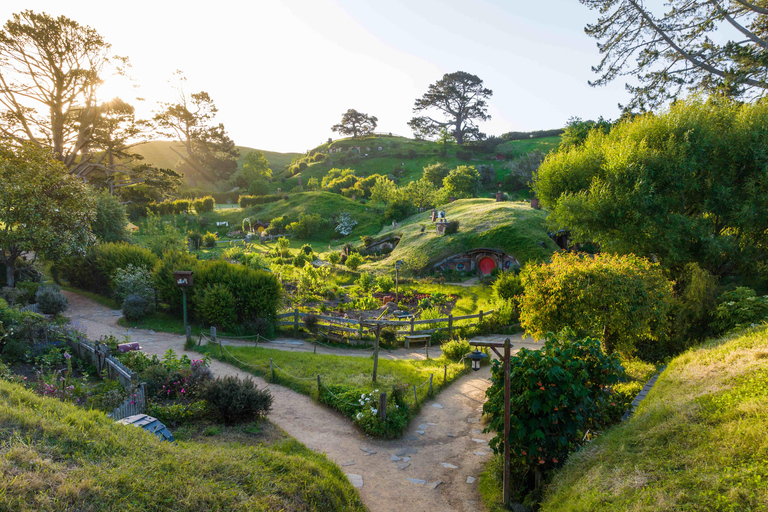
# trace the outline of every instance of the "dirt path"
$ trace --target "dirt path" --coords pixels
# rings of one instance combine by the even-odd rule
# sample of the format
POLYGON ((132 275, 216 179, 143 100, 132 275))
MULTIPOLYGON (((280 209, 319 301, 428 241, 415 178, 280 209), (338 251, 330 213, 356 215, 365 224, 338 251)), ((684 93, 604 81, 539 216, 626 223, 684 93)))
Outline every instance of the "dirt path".
MULTIPOLYGON (((353 483, 362 484, 359 491, 365 504, 372 512, 397 511, 421 512, 485 510, 480 501, 476 480, 484 463, 492 454, 486 442, 493 436, 481 433, 483 427, 480 423, 481 409, 490 375, 488 367, 461 377, 434 400, 425 403, 420 413, 416 416, 402 439, 390 441, 374 440, 359 432, 347 418, 289 389, 269 383, 227 364, 213 360, 210 366, 215 375, 235 375, 252 377, 259 385, 270 389, 274 397, 273 409, 269 418, 292 436, 313 450, 325 453, 349 475, 353 483)), ((120 314, 79 295, 65 291, 70 305, 66 315, 83 326, 90 340, 104 335, 131 336, 132 341, 139 341, 146 353, 162 355, 170 348, 179 353, 183 352, 184 336, 127 328, 117 325, 120 314)), ((288 350, 311 350, 312 345, 282 337, 274 348, 288 350)), ((425 357, 422 349, 418 351, 397 350, 387 354, 393 358, 425 357)), ((322 348, 324 352, 368 357, 370 352, 322 348)), ((538 347, 531 339, 523 340, 519 335, 512 337, 516 348, 523 346, 538 347)), ((505 336, 492 336, 485 339, 501 340, 505 336)), ((437 357, 439 353, 430 349, 430 356, 437 357)))

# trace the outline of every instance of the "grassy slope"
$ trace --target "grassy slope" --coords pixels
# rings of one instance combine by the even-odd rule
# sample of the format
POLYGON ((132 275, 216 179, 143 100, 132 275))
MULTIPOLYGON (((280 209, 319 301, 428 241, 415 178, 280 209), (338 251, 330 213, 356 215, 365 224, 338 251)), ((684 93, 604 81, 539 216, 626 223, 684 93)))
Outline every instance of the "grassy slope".
POLYGON ((3 477, 0 483, 0 509, 26 511, 116 511, 197 511, 202 510, 265 511, 364 510, 359 498, 343 473, 322 455, 311 451, 296 441, 286 441, 270 446, 247 446, 240 444, 161 443, 155 437, 140 429, 117 424, 99 412, 87 411, 57 400, 41 397, 14 384, 0 380, 0 465, 3 477))
POLYGON ((721 510, 744 511, 768 510, 768 372, 764 363, 768 357, 768 327, 763 326, 736 336, 715 341, 681 355, 671 362, 647 398, 641 404, 632 420, 610 431, 581 452, 571 457, 549 488, 542 511, 592 511, 721 510))
MULTIPOLYGON (((178 151, 182 152, 183 145, 179 142, 167 141, 153 141, 140 145, 135 148, 135 152, 143 156, 146 162, 151 163, 158 167, 175 169, 180 159, 178 155, 170 148, 174 148, 178 151)), ((272 169, 276 173, 284 168, 295 157, 301 155, 298 153, 280 153, 261 150, 269 162, 272 169)), ((255 151, 255 149, 238 145, 240 152, 240 158, 238 163, 241 164, 243 159, 248 152, 255 151)), ((197 186, 205 186, 206 180, 197 176, 196 179, 197 186)))
MULTIPOLYGON (((373 174, 391 175, 395 169, 402 169, 402 175, 398 183, 404 184, 421 178, 425 166, 443 161, 450 169, 462 165, 492 164, 497 172, 496 182, 501 180, 505 174, 504 169, 509 169, 510 161, 495 161, 495 153, 477 155, 468 161, 456 158, 456 146, 449 148, 446 157, 441 157, 437 152, 441 145, 430 141, 422 141, 400 137, 373 136, 358 140, 344 139, 334 141, 331 146, 344 148, 341 154, 332 154, 326 162, 312 164, 300 174, 304 185, 312 176, 320 180, 332 168, 353 168, 358 176, 367 176, 373 174), (372 147, 368 157, 361 156, 355 161, 341 162, 342 157, 347 154, 346 149, 354 146, 360 147, 364 156, 367 147, 372 147), (413 150, 417 156, 412 159, 406 158, 408 150, 413 150), (378 151, 378 146, 382 146, 382 151, 378 151)), ((559 144, 559 136, 521 141, 511 141, 500 145, 507 149, 509 144, 518 156, 537 150, 546 154, 559 144)), ((290 191, 298 185, 298 175, 287 179, 282 185, 283 191, 290 191)), ((315 149, 327 152, 329 145, 324 144, 315 149)), ((276 177, 284 177, 285 173, 276 173, 276 177)))
POLYGON ((451 235, 437 236, 429 212, 413 215, 395 228, 387 226, 378 234, 402 233, 401 241, 387 259, 367 265, 368 269, 390 271, 393 261, 401 259, 416 266, 436 263, 447 256, 476 248, 490 248, 502 250, 516 257, 520 262, 546 260, 557 247, 547 235, 544 222, 545 212, 531 209, 529 204, 524 202, 496 202, 490 199, 467 199, 453 202, 445 207, 446 216, 449 221, 458 220, 461 224, 458 233, 451 235), (539 247, 538 241, 545 242, 546 248, 539 247), (425 232, 421 232, 421 225, 425 225, 425 232))

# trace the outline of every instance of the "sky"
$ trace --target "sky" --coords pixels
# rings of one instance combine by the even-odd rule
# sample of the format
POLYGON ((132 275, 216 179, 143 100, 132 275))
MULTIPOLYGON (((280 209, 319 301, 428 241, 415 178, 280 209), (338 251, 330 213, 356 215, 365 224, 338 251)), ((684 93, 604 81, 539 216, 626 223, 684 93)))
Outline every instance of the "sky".
POLYGON ((598 14, 574 0, 546 0, 535 2, 516 0, 292 0, 212 1, 138 0, 120 3, 84 0, 24 0, 0 4, 1 23, 23 9, 65 16, 97 30, 112 47, 113 53, 130 58, 132 82, 107 77, 102 92, 106 100, 117 95, 135 105, 138 113, 149 117, 159 102, 174 100, 173 75, 176 70, 184 72, 187 93, 207 91, 218 108, 217 118, 238 145, 279 152, 303 152, 338 136, 330 128, 351 108, 378 117, 377 131, 412 137, 408 124, 415 100, 445 74, 461 70, 478 76, 494 94, 488 101, 491 120, 480 124, 481 131, 489 135, 563 127, 570 117, 616 119, 620 114, 617 104, 630 100, 622 81, 594 89, 587 82, 597 78, 590 68, 601 61, 596 42, 584 33, 585 24, 596 22, 598 14))

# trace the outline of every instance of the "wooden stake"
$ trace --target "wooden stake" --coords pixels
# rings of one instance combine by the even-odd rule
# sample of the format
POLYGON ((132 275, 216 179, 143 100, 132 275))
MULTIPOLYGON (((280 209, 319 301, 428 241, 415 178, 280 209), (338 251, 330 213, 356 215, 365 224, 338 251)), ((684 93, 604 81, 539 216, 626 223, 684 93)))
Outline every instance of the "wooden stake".
POLYGON ((379 416, 382 421, 386 421, 386 398, 387 396, 385 392, 382 392, 379 397, 379 416))
POLYGON ((504 379, 504 462, 503 485, 503 503, 507 506, 509 505, 511 496, 510 489, 510 448, 509 444, 510 424, 510 387, 510 367, 511 347, 510 338, 504 340, 504 359, 503 363, 504 379))

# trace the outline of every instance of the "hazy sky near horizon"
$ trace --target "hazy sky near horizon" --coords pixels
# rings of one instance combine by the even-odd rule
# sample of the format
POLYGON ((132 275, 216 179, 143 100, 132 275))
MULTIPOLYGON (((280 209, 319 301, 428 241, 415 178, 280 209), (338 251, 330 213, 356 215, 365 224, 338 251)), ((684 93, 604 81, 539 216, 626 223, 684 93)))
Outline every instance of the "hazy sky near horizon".
POLYGON ((137 106, 138 112, 149 116, 159 101, 173 101, 172 76, 177 69, 185 72, 187 92, 208 91, 218 108, 218 119, 238 145, 283 152, 304 152, 337 135, 330 129, 350 107, 378 118, 378 131, 411 136, 407 123, 412 117, 413 102, 446 73, 465 71, 479 76, 494 93, 489 102, 492 120, 479 125, 488 135, 562 127, 572 115, 587 119, 619 117, 617 104, 629 101, 622 81, 595 89, 586 83, 597 78, 590 68, 601 59, 594 40, 584 34, 584 24, 596 21, 598 15, 575 0, 545 0, 537 3, 514 0, 394 0, 373 2, 368 0, 204 1, 137 1, 116 3, 85 0, 27 0, 0 5, 2 23, 23 9, 65 16, 98 30, 116 54, 131 58, 130 74, 138 88, 131 88, 122 80, 106 80, 104 99, 117 95, 137 106), (142 107, 133 98, 138 95, 147 99, 142 107))

